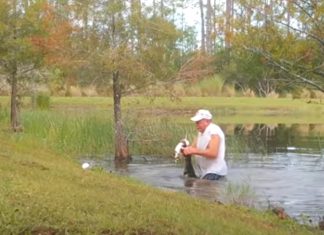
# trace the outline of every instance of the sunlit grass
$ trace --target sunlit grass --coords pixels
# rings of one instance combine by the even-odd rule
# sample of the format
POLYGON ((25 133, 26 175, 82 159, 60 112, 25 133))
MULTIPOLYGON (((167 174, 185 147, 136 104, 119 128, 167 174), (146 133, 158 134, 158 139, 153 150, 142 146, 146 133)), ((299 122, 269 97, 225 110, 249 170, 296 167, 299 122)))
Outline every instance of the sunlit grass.
POLYGON ((25 128, 25 133, 21 134, 29 138, 28 136, 35 137, 45 144, 50 146, 60 152, 68 152, 78 154, 100 154, 114 151, 113 150, 114 143, 113 138, 113 127, 112 120, 106 117, 94 114, 78 115, 74 115, 61 113, 57 113, 49 111, 35 111, 31 112, 25 112, 23 116, 23 124, 25 128))
MULTIPOLYGON (((198 108, 207 108, 211 110, 215 117, 215 121, 219 123, 324 123, 323 114, 324 116, 324 102, 318 99, 310 101, 302 99, 280 98, 237 97, 181 97, 174 101, 167 97, 149 97, 136 96, 132 97, 123 97, 122 102, 122 110, 125 112, 138 112, 145 111, 147 118, 168 116, 172 116, 175 121, 190 123, 189 118, 198 108)), ((113 114, 113 101, 111 97, 51 97, 51 109, 61 112, 65 112, 83 110, 103 110, 113 114)), ((0 97, 0 104, 4 107, 9 107, 9 97, 0 97)), ((29 107, 31 102, 29 97, 24 97, 24 106, 29 107)))
MULTIPOLYGON (((300 99, 279 98, 281 99, 269 98, 245 97, 181 97, 176 101, 172 101, 166 97, 159 97, 154 99, 150 99, 146 97, 124 97, 122 103, 124 111, 143 110, 144 108, 149 118, 151 116, 156 117, 156 110, 160 110, 159 115, 164 116, 173 115, 175 120, 189 122, 189 118, 197 109, 206 108, 211 110, 215 117, 215 121, 219 123, 324 123, 323 114, 324 116, 324 103, 320 103, 320 100, 316 100, 312 103, 308 103, 304 100, 300 99), (165 112, 161 112, 163 109, 165 112)), ((72 98, 71 103, 76 105, 85 104, 90 104, 94 107, 101 108, 112 111, 112 107, 113 103, 111 98, 97 98, 90 100, 93 98, 72 98)), ((53 104, 65 104, 66 100, 62 98, 53 98, 53 104)))
MULTIPOLYGON (((19 135, 19 139, 26 138, 33 138, 38 139, 41 144, 51 147, 57 151, 62 153, 67 152, 77 155, 111 155, 114 151, 114 125, 112 120, 109 115, 105 115, 101 112, 93 113, 74 114, 48 111, 32 111, 24 113, 22 118, 25 131, 19 135)), ((124 120, 125 131, 131 150, 132 154, 141 155, 150 155, 169 156, 173 155, 173 150, 175 143, 186 136, 192 139, 195 132, 193 126, 178 124, 167 118, 152 120, 153 119, 144 120, 138 115, 126 116, 124 120)))
POLYGON ((238 183, 229 182, 224 189, 224 192, 222 192, 222 198, 223 202, 231 204, 236 205, 246 206, 250 208, 258 208, 258 199, 255 193, 255 192, 248 182, 238 184, 238 183))
POLYGON ((1 212, 0 221, 0 234, 38 234, 37 231, 41 229, 52 229, 58 234, 312 234, 312 232, 292 221, 283 221, 268 213, 254 211, 250 209, 219 205, 202 200, 192 198, 181 193, 163 191, 155 189, 130 179, 101 171, 85 171, 65 154, 57 155, 45 147, 41 147, 35 142, 29 140, 14 141, 6 134, 1 134, 0 139, 2 149, 0 156, 1 161, 0 168, 0 208, 1 212))

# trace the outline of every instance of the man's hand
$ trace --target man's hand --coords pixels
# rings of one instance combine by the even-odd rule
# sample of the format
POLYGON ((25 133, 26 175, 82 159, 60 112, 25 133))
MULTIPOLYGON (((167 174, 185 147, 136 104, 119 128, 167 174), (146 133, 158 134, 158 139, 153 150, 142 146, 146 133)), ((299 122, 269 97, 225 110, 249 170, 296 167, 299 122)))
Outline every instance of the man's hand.
POLYGON ((194 154, 198 151, 197 150, 195 147, 189 146, 182 149, 182 151, 184 156, 186 156, 194 154))

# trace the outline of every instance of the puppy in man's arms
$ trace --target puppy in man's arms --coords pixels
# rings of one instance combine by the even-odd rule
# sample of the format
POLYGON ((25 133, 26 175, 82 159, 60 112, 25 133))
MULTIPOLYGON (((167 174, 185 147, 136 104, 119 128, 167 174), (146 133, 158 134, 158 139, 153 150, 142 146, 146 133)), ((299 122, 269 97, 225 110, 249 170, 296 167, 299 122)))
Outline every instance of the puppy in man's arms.
POLYGON ((180 141, 176 146, 175 149, 175 160, 178 161, 182 154, 185 160, 185 166, 183 175, 186 177, 195 178, 197 178, 192 163, 192 156, 190 155, 184 155, 183 152, 183 148, 189 146, 189 141, 185 138, 181 140, 180 141))

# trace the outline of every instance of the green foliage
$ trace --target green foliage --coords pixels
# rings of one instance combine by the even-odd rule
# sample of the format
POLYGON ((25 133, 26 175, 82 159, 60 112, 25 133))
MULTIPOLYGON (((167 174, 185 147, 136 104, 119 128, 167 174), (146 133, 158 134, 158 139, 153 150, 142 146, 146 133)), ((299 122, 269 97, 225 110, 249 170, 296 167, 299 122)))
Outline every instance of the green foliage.
POLYGON ((41 93, 36 95, 36 104, 37 108, 41 109, 42 110, 48 110, 50 107, 50 97, 49 95, 44 93, 41 93))
POLYGON ((58 68, 55 68, 49 71, 49 84, 50 90, 52 95, 58 95, 63 91, 65 83, 64 76, 64 75, 63 71, 58 68))
POLYGON ((204 79, 198 82, 197 86, 200 88, 201 94, 203 96, 221 96, 224 84, 224 79, 221 77, 216 75, 213 77, 204 79))
POLYGON ((1 1, 0 5, 1 5, 0 9, 1 13, 0 22, 0 55, 2 59, 1 65, 5 65, 3 68, 5 73, 12 73, 16 69, 18 65, 39 65, 41 58, 39 52, 34 48, 31 42, 31 38, 42 33, 42 27, 40 23, 39 16, 42 5, 41 2, 33 3, 27 8, 22 11, 18 5, 8 4, 7 1, 1 1))
POLYGON ((257 9, 263 6, 264 2, 256 2, 252 5, 240 0, 239 5, 244 13, 237 16, 233 25, 237 30, 233 38, 231 52, 230 50, 231 58, 230 63, 224 73, 234 83, 245 89, 250 88, 257 94, 261 96, 266 96, 272 92, 283 93, 297 87, 308 87, 314 89, 323 90, 323 74, 320 68, 323 59, 323 49, 322 36, 321 22, 317 15, 323 8, 323 3, 318 4, 311 7, 306 5, 287 2, 287 8, 273 2, 269 11, 257 11, 257 14, 251 14, 251 10, 257 9), (307 25, 307 27, 299 26, 295 26, 291 23, 294 19, 301 25, 307 25), (289 15, 289 19, 283 16, 289 15))

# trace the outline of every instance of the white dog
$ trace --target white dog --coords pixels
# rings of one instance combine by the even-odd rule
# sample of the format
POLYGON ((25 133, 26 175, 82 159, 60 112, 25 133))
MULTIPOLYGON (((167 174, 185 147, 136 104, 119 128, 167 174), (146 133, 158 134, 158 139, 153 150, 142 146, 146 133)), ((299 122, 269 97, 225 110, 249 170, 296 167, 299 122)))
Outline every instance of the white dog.
POLYGON ((179 160, 179 159, 181 155, 179 154, 182 154, 182 149, 185 147, 189 146, 189 141, 185 138, 183 139, 176 145, 175 150, 175 155, 174 157, 176 161, 179 160))
MULTIPOLYGON (((185 161, 184 176, 189 177, 196 178, 196 175, 193 167, 192 164, 191 156, 185 156, 185 161)), ((185 138, 181 140, 180 141, 176 146, 175 149, 175 155, 174 157, 176 162, 178 161, 181 155, 183 155, 182 149, 188 146, 189 146, 189 141, 185 138)))

